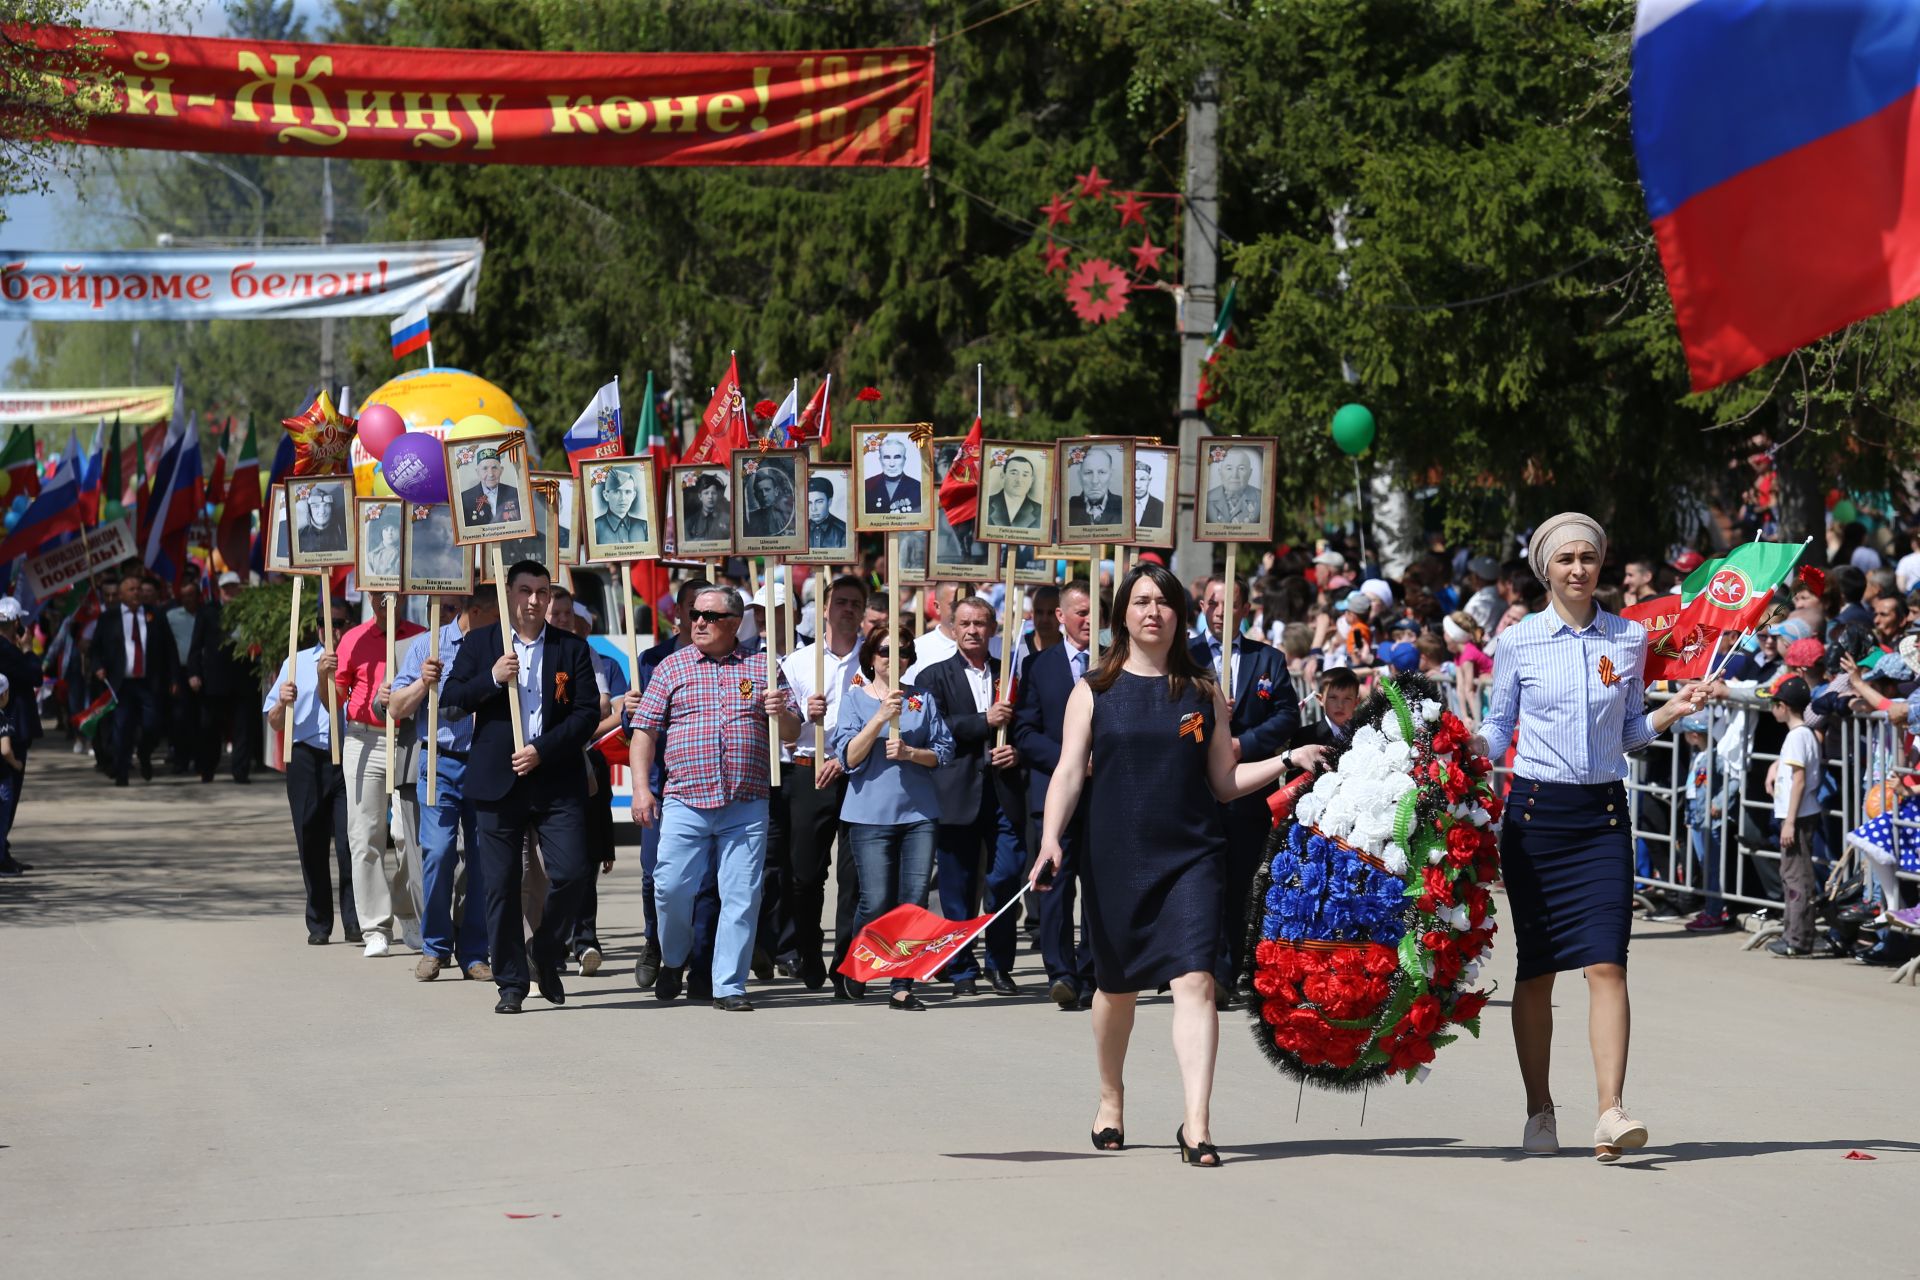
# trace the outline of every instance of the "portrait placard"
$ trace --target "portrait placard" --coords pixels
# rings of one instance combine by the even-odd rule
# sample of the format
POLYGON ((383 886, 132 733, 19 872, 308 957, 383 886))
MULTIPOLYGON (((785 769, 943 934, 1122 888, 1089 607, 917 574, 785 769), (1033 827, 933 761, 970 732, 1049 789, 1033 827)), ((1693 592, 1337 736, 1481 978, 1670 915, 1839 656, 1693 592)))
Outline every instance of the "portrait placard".
POLYGON ((652 457, 617 457, 584 462, 581 471, 581 510, 587 562, 607 563, 657 557, 660 552, 661 523, 656 508, 658 489, 652 457))
POLYGON ((902 532, 897 535, 898 559, 901 586, 927 585, 930 580, 928 576, 928 548, 935 535, 925 531, 902 532))
POLYGON ((474 588, 472 549, 456 543, 453 508, 447 503, 425 504, 407 503, 403 525, 402 588, 407 594, 471 595, 474 588))
POLYGON ((807 547, 807 533, 801 518, 800 494, 804 491, 808 472, 808 456, 802 449, 735 450, 730 461, 735 495, 733 541, 737 554, 787 556, 803 553, 807 547))
POLYGON ((1132 480, 1131 488, 1134 522, 1133 545, 1153 547, 1170 547, 1174 545, 1177 504, 1179 449, 1175 446, 1136 444, 1131 472, 1132 480))
POLYGON ((933 528, 928 544, 931 551, 934 577, 969 582, 990 581, 992 558, 988 547, 976 538, 977 518, 954 524, 938 501, 939 489, 965 450, 965 437, 934 437, 930 442, 933 461, 933 528))
POLYGON ((364 591, 397 592, 402 590, 403 533, 402 522, 403 500, 389 498, 360 498, 355 501, 360 555, 355 565, 358 586, 364 591))
POLYGON ((582 563, 583 544, 578 502, 580 481, 572 472, 555 472, 537 471, 532 473, 534 480, 551 480, 557 485, 557 560, 560 565, 576 566, 582 563))
POLYGON ((855 526, 861 532, 926 531, 933 529, 937 501, 931 429, 922 424, 857 427, 853 432, 853 455, 861 488, 855 526))
POLYGON ((1203 541, 1240 542, 1270 542, 1273 522, 1273 476, 1278 442, 1271 438, 1245 437, 1204 437, 1198 441, 1196 484, 1196 537, 1203 541))
POLYGON ((851 526, 849 503, 852 490, 852 472, 849 466, 818 466, 809 464, 806 486, 807 550, 791 558, 804 563, 834 566, 857 563, 857 547, 850 535, 851 526))
POLYGON ((291 557, 290 533, 287 517, 285 484, 272 486, 268 494, 269 504, 267 527, 269 531, 265 568, 271 572, 296 573, 291 557))
POLYGON ((982 443, 983 467, 977 535, 981 541, 1017 543, 1030 548, 1050 536, 1052 525, 1052 447, 1046 444, 990 441, 982 443))
POLYGON ((1133 505, 1127 493, 1131 483, 1133 441, 1131 437, 1086 437, 1055 442, 1058 514, 1056 525, 1060 541, 1107 545, 1129 542, 1133 536, 1133 505))
MULTIPOLYGON (((561 578, 557 563, 556 517, 558 500, 558 487, 550 481, 536 478, 530 481, 529 508, 533 515, 534 531, 527 536, 498 542, 499 563, 506 569, 521 561, 531 560, 545 567, 553 581, 561 578)), ((477 580, 483 584, 493 582, 494 549, 484 545, 478 548, 477 580)))
POLYGON ((677 556, 697 560, 723 557, 732 553, 732 501, 730 469, 724 465, 694 464, 670 467, 670 495, 676 506, 677 556))
POLYGON ((285 481, 292 566, 303 571, 355 564, 356 532, 353 516, 353 480, 350 475, 298 477, 285 481))
MULTIPOLYGON (((931 535, 932 563, 928 570, 929 580, 975 583, 990 583, 999 579, 1002 571, 1001 546, 974 540, 971 536, 972 522, 966 522, 962 528, 966 536, 964 543, 951 536, 944 536, 937 530, 931 535), (964 554, 951 559, 947 558, 964 548, 964 554)), ((903 565, 903 578, 907 574, 903 565)))
POLYGON ((492 435, 442 440, 450 491, 453 495, 456 539, 467 545, 530 537, 535 529, 532 505, 524 497, 528 484, 525 438, 523 432, 513 431, 492 435))

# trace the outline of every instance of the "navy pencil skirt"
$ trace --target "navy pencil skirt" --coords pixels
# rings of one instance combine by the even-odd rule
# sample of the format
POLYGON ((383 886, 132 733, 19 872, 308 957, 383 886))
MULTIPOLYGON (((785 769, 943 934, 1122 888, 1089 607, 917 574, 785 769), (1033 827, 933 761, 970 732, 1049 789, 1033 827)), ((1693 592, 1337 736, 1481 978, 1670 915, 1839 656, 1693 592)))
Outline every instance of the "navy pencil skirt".
POLYGON ((1626 965, 1632 914, 1633 859, 1626 791, 1622 782, 1588 785, 1537 782, 1515 776, 1509 793, 1501 841, 1503 876, 1510 903, 1518 958, 1516 981, 1602 963, 1626 965))

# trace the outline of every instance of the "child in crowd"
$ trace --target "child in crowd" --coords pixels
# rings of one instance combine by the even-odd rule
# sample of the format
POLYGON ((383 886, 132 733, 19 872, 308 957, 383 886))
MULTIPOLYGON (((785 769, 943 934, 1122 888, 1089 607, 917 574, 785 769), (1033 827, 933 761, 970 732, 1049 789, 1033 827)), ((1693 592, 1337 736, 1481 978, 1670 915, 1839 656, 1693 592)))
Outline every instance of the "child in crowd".
POLYGON ((1813 850, 1820 825, 1819 782, 1823 769, 1820 745, 1814 731, 1806 726, 1804 716, 1812 696, 1805 679, 1788 677, 1776 687, 1771 700, 1774 719, 1787 727, 1787 735, 1780 749, 1774 788, 1773 812, 1778 831, 1785 905, 1784 935, 1768 947, 1773 954, 1791 959, 1813 955, 1814 932, 1813 909, 1817 891, 1813 863, 1813 850))

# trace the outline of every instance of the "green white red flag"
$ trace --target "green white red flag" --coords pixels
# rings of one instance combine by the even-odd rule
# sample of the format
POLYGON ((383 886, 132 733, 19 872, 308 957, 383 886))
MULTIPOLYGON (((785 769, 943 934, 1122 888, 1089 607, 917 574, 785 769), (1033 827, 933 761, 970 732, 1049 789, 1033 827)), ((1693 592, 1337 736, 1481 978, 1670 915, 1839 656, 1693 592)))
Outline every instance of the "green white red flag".
POLYGON ((1681 605, 1674 627, 1706 626, 1717 631, 1739 632, 1756 629, 1769 612, 1775 590, 1790 577, 1808 545, 1757 541, 1738 546, 1725 557, 1705 562, 1688 574, 1680 591, 1681 605))

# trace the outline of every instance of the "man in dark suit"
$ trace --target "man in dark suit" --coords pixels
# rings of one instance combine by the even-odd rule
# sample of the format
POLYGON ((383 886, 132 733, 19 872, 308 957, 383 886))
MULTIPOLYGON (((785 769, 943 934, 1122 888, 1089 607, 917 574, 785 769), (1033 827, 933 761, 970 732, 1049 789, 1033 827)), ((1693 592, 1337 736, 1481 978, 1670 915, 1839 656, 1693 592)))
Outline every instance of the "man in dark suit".
POLYGON ((120 580, 118 602, 104 610, 97 623, 93 645, 94 676, 110 685, 117 701, 114 723, 115 752, 112 775, 116 786, 128 786, 131 761, 137 752, 143 780, 152 778, 151 756, 161 731, 161 706, 174 689, 177 663, 170 629, 162 623, 156 611, 140 604, 141 581, 135 574, 120 580))
POLYGON ((823 476, 810 477, 808 488, 809 548, 813 550, 843 548, 846 544, 846 522, 832 514, 833 485, 823 476))
POLYGON ((500 483, 505 472, 498 451, 490 447, 482 447, 477 454, 476 465, 480 482, 462 492, 461 502, 465 523, 469 527, 501 522, 517 522, 521 517, 517 487, 500 483))
MULTIPOLYGON (((1236 583, 1234 616, 1229 623, 1224 618, 1224 581, 1210 578, 1201 603, 1210 630, 1192 642, 1192 657, 1223 682, 1225 669, 1220 634, 1236 635, 1230 726, 1238 760, 1249 762, 1267 760, 1288 749, 1300 723, 1299 704, 1282 654, 1272 646, 1238 635, 1249 609, 1250 585, 1243 579, 1236 583)), ((1239 976, 1248 973, 1247 896, 1255 873, 1264 855, 1272 821, 1266 802, 1275 788, 1271 786, 1220 806, 1228 838, 1226 890, 1223 903, 1223 929, 1228 951, 1216 963, 1216 1002, 1228 1008, 1239 976)))
MULTIPOLYGON (((981 911, 993 912, 1021 892, 1029 864, 1023 839, 1025 809, 1015 747, 995 745, 1001 730, 1012 726, 1014 706, 998 697, 1002 665, 988 653, 996 616, 988 602, 973 596, 951 607, 956 654, 921 670, 917 683, 933 695, 955 741, 952 761, 936 771, 934 781, 940 804, 937 874, 942 909, 950 918, 974 915, 983 845, 989 852, 981 911)), ((1010 913, 991 924, 985 938, 987 980, 996 994, 1011 995, 1019 990, 1011 975, 1015 954, 1015 921, 1010 913)), ((979 966, 971 945, 950 961, 946 971, 957 995, 975 993, 979 966)))
POLYGON ((1074 526, 1120 524, 1122 515, 1122 500, 1112 489, 1115 455, 1113 451, 1097 445, 1088 450, 1078 467, 1079 492, 1069 499, 1068 524, 1074 526))
MULTIPOLYGON (((1016 691, 1013 744, 1030 771, 1027 797, 1029 848, 1038 847, 1037 831, 1051 777, 1059 760, 1066 703, 1076 683, 1087 674, 1091 603, 1087 582, 1075 581, 1061 595, 1062 641, 1029 659, 1021 669, 1016 691)), ((1039 895, 1039 935, 1052 998, 1063 1009, 1091 1009, 1094 977, 1090 944, 1083 930, 1075 943, 1075 908, 1080 843, 1084 836, 1087 800, 1083 799, 1062 839, 1063 859, 1050 892, 1039 895)))
POLYGON ((917 514, 923 510, 920 481, 904 474, 907 448, 903 435, 890 434, 883 437, 878 452, 882 473, 865 479, 864 494, 867 513, 917 514))
POLYGON ((1141 530, 1159 530, 1164 522, 1164 506, 1161 499, 1151 496, 1150 487, 1153 469, 1144 457, 1136 456, 1134 472, 1134 484, 1135 528, 1137 533, 1141 530))
POLYGON ((223 603, 234 598, 240 590, 240 576, 230 571, 219 575, 220 600, 202 605, 196 613, 184 669, 189 686, 198 696, 198 762, 201 781, 211 782, 219 763, 222 744, 231 733, 232 748, 231 776, 236 783, 249 783, 258 715, 253 705, 259 696, 251 665, 235 652, 223 624, 223 603))
POLYGON ((485 884, 488 930, 499 1013, 519 1013, 529 984, 529 961, 541 995, 555 1005, 565 1001, 558 970, 596 860, 587 848, 587 768, 583 753, 600 719, 597 688, 587 642, 546 622, 551 580, 544 565, 520 560, 508 572, 507 585, 513 644, 508 652, 498 630, 490 627, 466 637, 442 695, 442 702, 472 713, 475 722, 464 787, 476 810, 476 845, 485 884), (524 839, 530 830, 537 836, 550 883, 544 913, 529 945, 523 932, 522 891, 524 839), (518 683, 525 746, 516 748, 507 685, 518 683))

